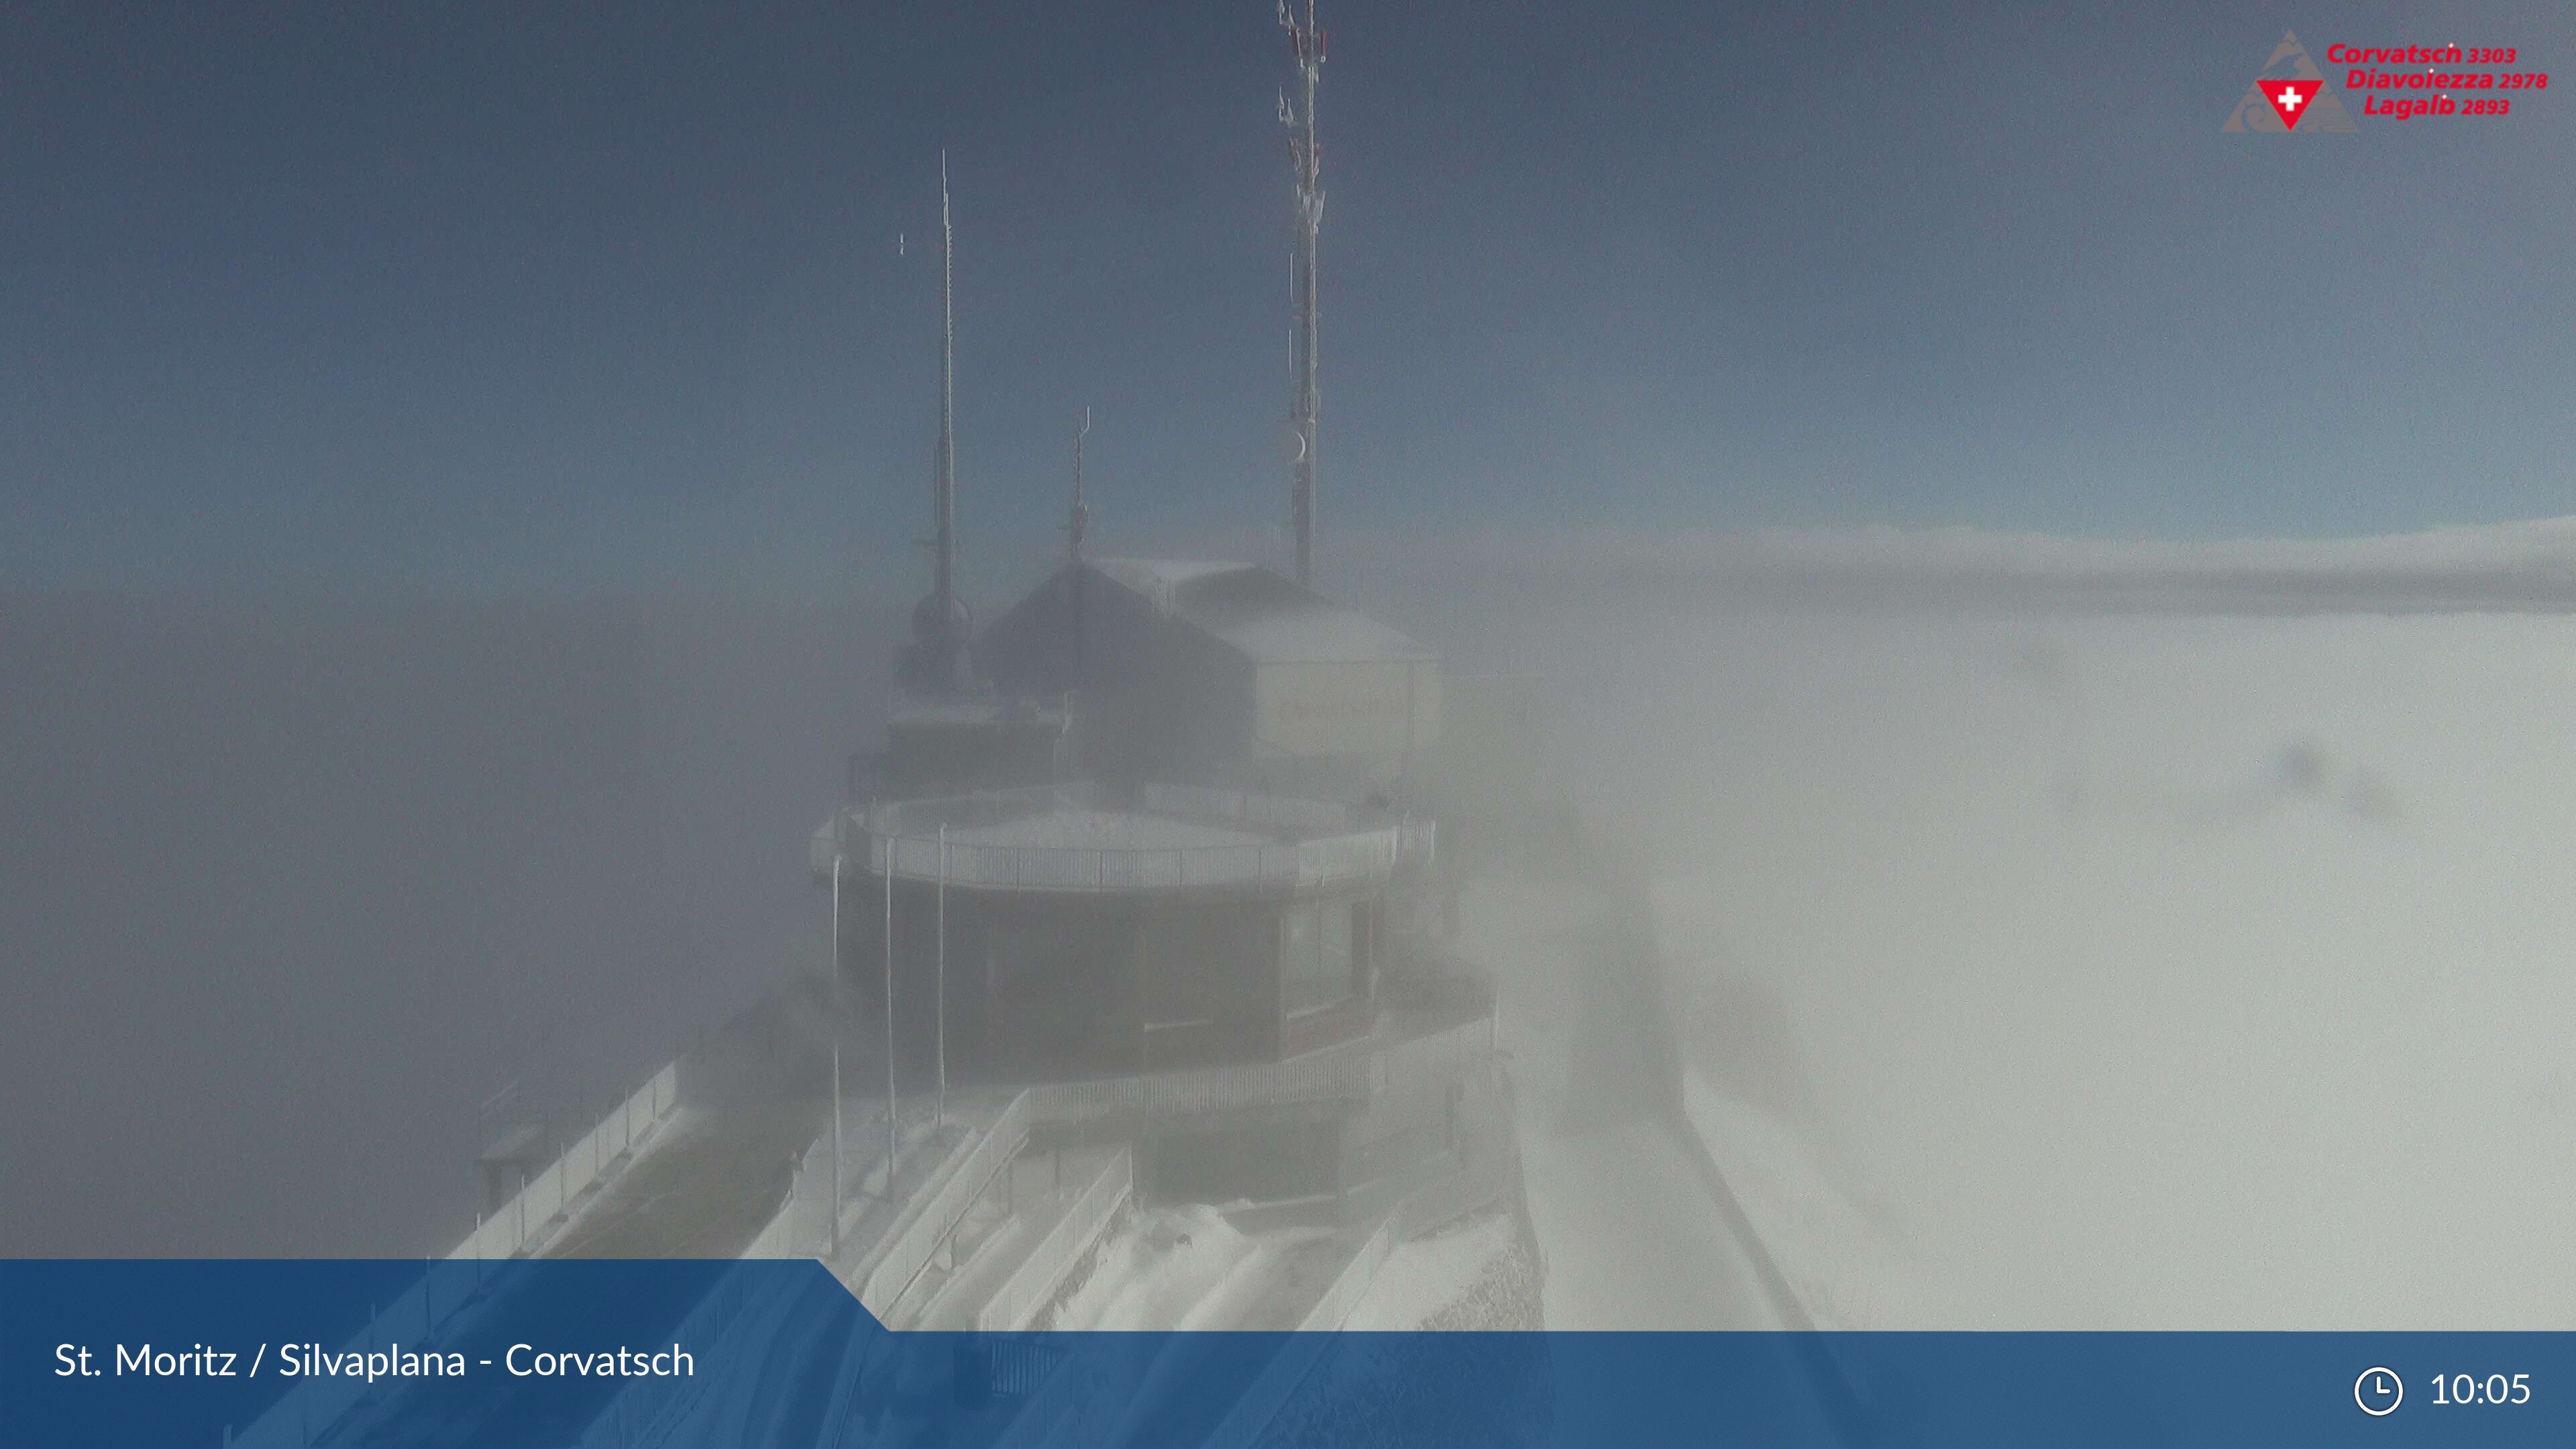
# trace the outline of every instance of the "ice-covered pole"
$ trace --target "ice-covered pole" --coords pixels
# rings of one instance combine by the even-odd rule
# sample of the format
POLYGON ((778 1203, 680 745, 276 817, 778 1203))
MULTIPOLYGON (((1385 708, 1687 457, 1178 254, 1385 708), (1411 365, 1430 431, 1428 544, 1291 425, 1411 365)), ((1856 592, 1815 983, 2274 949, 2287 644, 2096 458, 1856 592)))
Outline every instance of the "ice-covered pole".
POLYGON ((898 1144, 896 1120, 896 1078, 894 1012, 894 945, 892 929, 893 885, 896 838, 890 835, 884 838, 884 1025, 887 1084, 887 1121, 888 1143, 886 1192, 890 1200, 893 1192, 898 1144))
POLYGON ((840 1042, 836 1039, 833 1046, 832 1065, 832 1108, 833 1142, 832 1160, 833 1187, 830 1202, 832 1216, 828 1241, 830 1255, 837 1257, 840 1245, 839 1238, 843 1199, 843 1128, 840 1042))
POLYGON ((1069 562, 1077 564, 1081 563, 1090 514, 1084 490, 1084 446, 1091 424, 1090 410, 1087 406, 1074 443, 1072 501, 1066 529, 1069 541, 1069 562))
POLYGON ((947 825, 943 822, 939 827, 936 946, 935 1054, 937 1077, 937 1094, 935 1098, 934 1128, 944 1123, 944 1105, 947 1082, 945 1058, 945 879, 948 862, 947 825))
POLYGON ((1320 69, 1326 54, 1325 35, 1316 25, 1315 0, 1306 0, 1302 24, 1291 7, 1291 0, 1278 0, 1278 23, 1289 32, 1303 100, 1302 108, 1282 96, 1279 117, 1291 130, 1290 144, 1295 178, 1296 236, 1291 269, 1294 328, 1292 335, 1292 409, 1285 449, 1292 467, 1292 524, 1295 535, 1297 581, 1312 587, 1316 507, 1315 470, 1320 403, 1318 356, 1319 302, 1317 283, 1320 222, 1324 202, 1315 111, 1320 69))

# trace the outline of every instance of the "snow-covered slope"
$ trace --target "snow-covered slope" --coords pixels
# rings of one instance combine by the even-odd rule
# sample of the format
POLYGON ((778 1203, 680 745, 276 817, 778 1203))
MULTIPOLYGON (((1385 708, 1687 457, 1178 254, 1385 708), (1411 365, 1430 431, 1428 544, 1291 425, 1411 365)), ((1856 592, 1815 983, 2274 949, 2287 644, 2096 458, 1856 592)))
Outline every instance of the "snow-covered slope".
POLYGON ((1508 1213, 1492 1213, 1447 1231, 1395 1246, 1343 1328, 1353 1331, 1403 1331, 1443 1326, 1468 1306, 1482 1284, 1510 1273, 1517 1226, 1508 1213))
POLYGON ((1248 1235, 1235 1227, 1220 1209, 1200 1203, 1140 1210, 1101 1245, 1093 1273, 1066 1301, 1053 1323, 1060 1329, 1114 1331, 1235 1328, 1282 1270, 1285 1257, 1300 1246, 1330 1234, 1322 1231, 1279 1231, 1248 1235))
POLYGON ((1609 901, 1594 890, 1530 878, 1477 884, 1462 907, 1460 951, 1492 972, 1498 992, 1497 1040, 1514 1083, 1529 1210, 1549 1269, 1544 1296, 1547 1325, 1552 1329, 1771 1328, 1780 1326, 1752 1269, 1693 1165, 1649 1064, 1628 1051, 1637 1024, 1627 1019, 1628 997, 1602 990, 1609 901))

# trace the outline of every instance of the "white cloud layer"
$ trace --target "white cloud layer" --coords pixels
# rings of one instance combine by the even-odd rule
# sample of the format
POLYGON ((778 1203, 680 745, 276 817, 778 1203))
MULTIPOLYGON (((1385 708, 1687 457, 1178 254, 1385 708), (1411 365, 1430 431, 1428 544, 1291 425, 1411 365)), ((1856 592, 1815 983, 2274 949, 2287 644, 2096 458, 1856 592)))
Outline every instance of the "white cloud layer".
MULTIPOLYGON (((2556 612, 2576 608, 2576 516, 2348 539, 2115 540, 1969 528, 1824 530, 1489 530, 1463 534, 1327 533, 1320 542, 1326 592, 1503 577, 1551 587, 1623 589, 1750 604, 2013 607, 2212 612, 2486 610, 2556 612)), ((1284 529, 1266 528, 1128 544, 1119 552, 1253 558, 1285 570, 1284 529)))

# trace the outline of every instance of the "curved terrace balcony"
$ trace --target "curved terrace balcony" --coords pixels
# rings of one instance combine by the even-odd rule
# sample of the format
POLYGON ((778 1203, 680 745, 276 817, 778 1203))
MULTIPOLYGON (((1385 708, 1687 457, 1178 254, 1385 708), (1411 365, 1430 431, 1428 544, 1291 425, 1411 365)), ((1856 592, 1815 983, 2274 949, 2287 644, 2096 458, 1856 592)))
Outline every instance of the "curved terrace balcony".
POLYGON ((816 832, 811 849, 815 874, 828 880, 838 860, 841 869, 964 888, 1092 893, 1222 888, 1290 891, 1386 877, 1404 866, 1429 862, 1435 849, 1435 823, 1332 803, 1205 787, 1149 784, 1132 800, 1113 801, 1095 786, 1052 786, 878 804, 842 810, 816 832))

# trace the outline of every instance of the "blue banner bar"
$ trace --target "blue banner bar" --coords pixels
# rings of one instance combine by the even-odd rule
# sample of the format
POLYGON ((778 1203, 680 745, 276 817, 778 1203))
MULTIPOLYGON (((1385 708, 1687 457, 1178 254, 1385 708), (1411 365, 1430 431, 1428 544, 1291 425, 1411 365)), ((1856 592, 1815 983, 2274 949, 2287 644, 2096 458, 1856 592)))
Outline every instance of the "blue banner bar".
POLYGON ((817 1264, 784 1262, 17 1261, 0 1263, 0 1439, 14 1445, 309 1446, 533 1446, 620 1449, 935 1443, 966 1445, 1784 1445, 2057 1446, 2202 1445, 2564 1445, 2576 1441, 2576 1333, 2015 1333, 889 1334, 817 1264))

